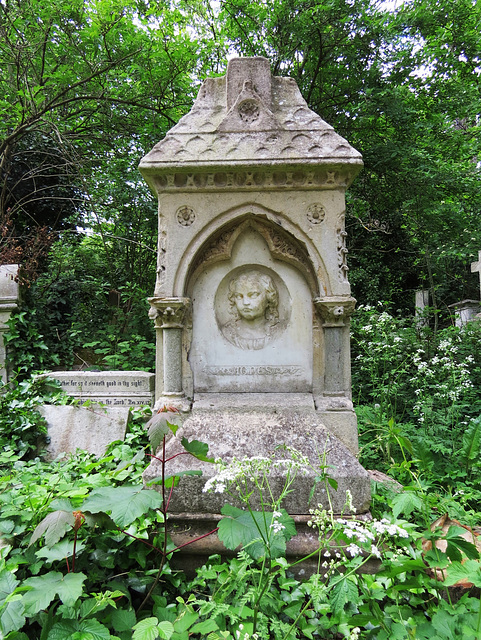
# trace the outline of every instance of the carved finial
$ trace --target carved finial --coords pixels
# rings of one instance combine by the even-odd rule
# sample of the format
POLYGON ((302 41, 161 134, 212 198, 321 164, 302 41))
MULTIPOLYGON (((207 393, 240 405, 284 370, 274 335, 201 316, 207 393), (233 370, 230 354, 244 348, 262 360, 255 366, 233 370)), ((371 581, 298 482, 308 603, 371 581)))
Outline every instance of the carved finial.
POLYGON ((227 72, 227 80, 226 84, 227 90, 227 110, 229 111, 236 102, 240 93, 245 89, 253 91, 259 96, 266 107, 271 110, 271 76, 270 63, 268 59, 261 57, 255 57, 251 58, 236 58, 229 61, 227 72))

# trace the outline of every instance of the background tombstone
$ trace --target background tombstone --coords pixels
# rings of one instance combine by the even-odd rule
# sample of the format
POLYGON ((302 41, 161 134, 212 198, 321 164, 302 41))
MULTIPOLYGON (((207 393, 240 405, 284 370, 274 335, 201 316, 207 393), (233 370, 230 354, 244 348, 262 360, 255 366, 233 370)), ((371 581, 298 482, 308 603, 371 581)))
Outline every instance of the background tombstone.
POLYGON ((426 314, 426 310, 429 305, 429 289, 423 289, 415 292, 415 310, 416 326, 418 330, 429 325, 429 319, 426 314))
MULTIPOLYGON (((214 457, 269 455, 277 445, 288 443, 303 451, 315 466, 324 452, 340 487, 334 497, 335 509, 342 509, 348 487, 355 496, 355 507, 361 512, 368 509, 370 495, 368 475, 357 461, 357 423, 351 400, 349 322, 356 301, 351 297, 346 259, 345 191, 362 167, 362 156, 306 105, 293 79, 271 76, 269 61, 263 58, 231 59, 226 76, 206 80, 192 109, 142 161, 139 168, 159 200, 159 230, 157 280, 150 313, 157 331, 156 406, 172 405, 190 413, 181 433, 207 442, 214 457)), ((201 491, 213 468, 200 462, 205 478, 187 477, 176 490, 171 509, 183 514, 217 514, 225 500, 201 491)), ((314 475, 299 481, 285 508, 294 514, 308 514, 308 497, 314 475)), ((193 464, 182 455, 173 461, 173 467, 193 464)), ((144 476, 146 480, 159 474, 154 462, 144 476)), ((179 445, 177 437, 168 444, 171 454, 179 445)), ((314 500, 327 503, 319 490, 314 500)))
POLYGON ((19 270, 19 265, 14 264, 10 265, 0 265, 0 358, 1 378, 4 384, 8 379, 6 364, 6 348, 3 337, 8 328, 8 321, 13 311, 17 309, 20 296, 19 284, 16 280, 19 270))

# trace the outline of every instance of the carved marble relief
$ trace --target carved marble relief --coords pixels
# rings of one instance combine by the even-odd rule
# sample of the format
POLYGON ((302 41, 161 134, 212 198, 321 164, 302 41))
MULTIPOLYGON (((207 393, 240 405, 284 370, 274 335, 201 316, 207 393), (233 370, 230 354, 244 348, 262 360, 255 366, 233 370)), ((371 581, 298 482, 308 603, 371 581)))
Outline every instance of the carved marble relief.
POLYGON ((286 322, 281 320, 279 313, 279 291, 270 275, 257 269, 247 269, 229 278, 227 292, 223 292, 222 282, 216 300, 216 319, 221 332, 228 342, 243 350, 261 350, 285 328, 286 322), (226 310, 230 318, 227 322, 222 321, 226 316, 226 310))

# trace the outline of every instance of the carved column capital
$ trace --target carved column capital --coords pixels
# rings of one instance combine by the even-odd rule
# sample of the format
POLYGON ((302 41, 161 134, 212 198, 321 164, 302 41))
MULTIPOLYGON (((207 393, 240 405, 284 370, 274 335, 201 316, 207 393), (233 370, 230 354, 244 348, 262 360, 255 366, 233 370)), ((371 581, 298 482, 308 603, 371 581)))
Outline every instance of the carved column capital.
POLYGON ((314 304, 324 327, 337 327, 344 326, 353 312, 355 307, 356 301, 354 298, 349 298, 338 296, 332 296, 334 297, 322 298, 318 298, 314 299, 314 304))
POLYGON ((151 306, 149 313, 149 317, 154 320, 156 328, 160 328, 164 329, 171 328, 183 328, 185 316, 186 312, 190 306, 190 298, 176 297, 169 298, 153 297, 148 299, 151 306))

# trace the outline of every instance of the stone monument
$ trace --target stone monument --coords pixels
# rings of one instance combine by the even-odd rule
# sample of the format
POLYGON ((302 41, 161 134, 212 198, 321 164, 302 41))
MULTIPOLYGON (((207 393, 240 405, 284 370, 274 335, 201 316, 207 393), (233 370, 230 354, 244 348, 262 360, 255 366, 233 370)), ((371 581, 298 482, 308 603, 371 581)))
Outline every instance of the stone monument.
POLYGON ((8 328, 8 321, 12 312, 18 308, 18 303, 20 299, 20 288, 17 279, 19 268, 19 264, 12 264, 8 265, 0 265, 0 359, 1 379, 4 384, 7 382, 8 376, 6 361, 6 348, 3 336, 8 328))
MULTIPOLYGON (((285 442, 304 452, 315 465, 324 452, 340 487, 334 496, 335 510, 343 507, 346 488, 352 491, 359 512, 368 510, 370 495, 368 475, 357 461, 357 423, 351 400, 349 319, 355 305, 349 288, 345 224, 345 191, 362 167, 361 155, 308 107, 293 79, 273 76, 266 58, 242 58, 230 60, 226 76, 206 80, 191 111, 141 161, 139 169, 158 199, 159 222, 157 282, 150 306, 157 333, 156 406, 170 405, 188 413, 182 433, 208 443, 213 457, 229 458, 267 454, 285 442)), ((183 517, 218 514, 226 498, 201 492, 206 479, 216 471, 206 463, 198 463, 205 476, 186 477, 175 491, 171 507, 183 517)), ((327 500, 319 488, 313 504, 307 504, 313 476, 301 479, 285 505, 291 514, 307 514, 310 507, 327 500)), ((193 460, 180 455, 168 473, 193 467, 193 460)), ((154 462, 146 473, 145 479, 159 475, 154 462)), ((172 453, 180 445, 175 437, 167 444, 172 453)))

